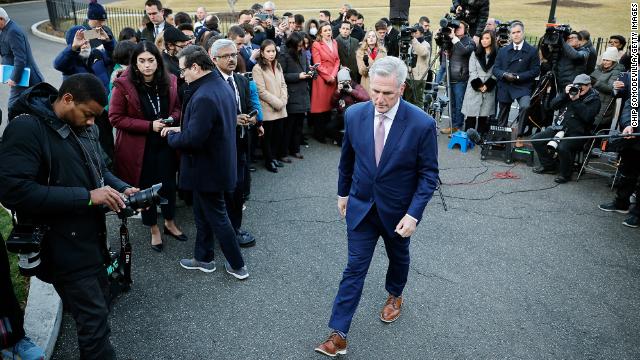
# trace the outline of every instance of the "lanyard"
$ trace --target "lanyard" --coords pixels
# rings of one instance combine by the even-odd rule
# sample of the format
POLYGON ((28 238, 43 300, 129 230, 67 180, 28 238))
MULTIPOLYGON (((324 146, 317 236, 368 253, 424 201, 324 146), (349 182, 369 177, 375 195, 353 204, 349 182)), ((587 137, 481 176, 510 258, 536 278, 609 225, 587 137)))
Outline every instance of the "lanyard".
POLYGON ((159 95, 156 88, 156 94, 155 99, 156 97, 156 102, 153 101, 148 91, 145 93, 147 93, 147 97, 154 110, 154 115, 155 119, 159 119, 160 117, 161 107, 159 95), (156 106, 157 103, 157 108, 156 106))

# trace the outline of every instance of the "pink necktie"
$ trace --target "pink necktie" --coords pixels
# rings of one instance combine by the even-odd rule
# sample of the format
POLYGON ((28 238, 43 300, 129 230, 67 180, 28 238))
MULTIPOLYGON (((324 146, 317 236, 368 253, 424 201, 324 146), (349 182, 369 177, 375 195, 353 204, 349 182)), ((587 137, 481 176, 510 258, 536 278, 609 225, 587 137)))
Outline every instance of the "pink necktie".
POLYGON ((378 122, 376 126, 374 134, 375 148, 375 152, 376 166, 378 166, 383 151, 384 145, 385 129, 384 125, 384 121, 386 117, 384 114, 380 114, 378 122))

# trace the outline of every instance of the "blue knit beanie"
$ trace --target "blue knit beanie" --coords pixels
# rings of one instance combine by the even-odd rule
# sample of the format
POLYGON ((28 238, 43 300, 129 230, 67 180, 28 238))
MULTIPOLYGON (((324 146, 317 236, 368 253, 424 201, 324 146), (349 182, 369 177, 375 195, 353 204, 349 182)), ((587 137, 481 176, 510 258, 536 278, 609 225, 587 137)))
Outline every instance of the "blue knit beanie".
POLYGON ((92 20, 107 20, 107 14, 105 9, 102 5, 97 3, 97 0, 91 0, 88 7, 87 15, 87 19, 92 20))

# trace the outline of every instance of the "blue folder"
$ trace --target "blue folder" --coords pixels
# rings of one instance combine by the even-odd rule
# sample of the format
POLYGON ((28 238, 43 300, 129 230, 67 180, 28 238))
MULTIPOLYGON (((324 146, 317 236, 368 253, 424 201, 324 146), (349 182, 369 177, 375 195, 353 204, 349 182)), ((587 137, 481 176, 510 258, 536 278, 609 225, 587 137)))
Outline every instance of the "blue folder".
MULTIPOLYGON (((2 83, 7 83, 11 78, 14 68, 14 66, 10 65, 1 65, 2 69, 2 83)), ((19 82, 18 81, 17 85, 25 87, 29 87, 30 72, 30 68, 24 68, 22 75, 19 82)))

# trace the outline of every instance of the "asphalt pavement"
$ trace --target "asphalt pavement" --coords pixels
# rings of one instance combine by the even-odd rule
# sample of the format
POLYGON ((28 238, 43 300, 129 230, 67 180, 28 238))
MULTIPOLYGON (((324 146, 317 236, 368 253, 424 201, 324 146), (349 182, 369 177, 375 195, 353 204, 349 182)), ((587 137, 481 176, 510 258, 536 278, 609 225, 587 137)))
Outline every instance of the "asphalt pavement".
MULTIPOLYGON (((622 226, 623 215, 600 212, 596 206, 613 198, 606 179, 592 175, 564 185, 554 184, 552 175, 534 175, 526 165, 509 166, 499 161, 480 161, 478 148, 466 153, 446 149, 447 139, 441 136, 439 159, 447 212, 436 194, 429 204, 411 244, 412 264, 401 318, 391 325, 381 323, 377 315, 386 297, 383 278, 388 264, 380 241, 365 284, 364 293, 349 336, 348 359, 493 359, 500 358, 533 359, 640 359, 640 231, 622 226), (515 178, 499 179, 508 169, 515 178)), ((137 220, 131 220, 134 288, 115 302, 111 315, 112 341, 120 359, 321 359, 312 349, 329 334, 326 326, 346 258, 346 226, 335 210, 339 147, 314 143, 304 151, 305 159, 284 167, 277 175, 260 168, 254 175, 252 198, 247 204, 244 227, 258 238, 256 247, 243 250, 251 277, 242 283, 224 272, 221 252, 217 249, 218 270, 211 274, 186 270, 177 265, 180 258, 192 256, 195 230, 190 207, 181 206, 176 219, 190 239, 184 244, 165 237, 165 251, 159 254, 150 249, 148 230, 137 220)), ((63 46, 33 37, 27 27, 48 16, 43 1, 22 4, 3 5, 11 17, 25 29, 40 68, 49 83, 59 87, 62 77, 50 64, 63 46)), ((78 359, 74 321, 66 314, 53 359, 78 359)), ((0 84, 0 105, 6 113, 8 89, 0 84)), ((118 218, 110 217, 111 238, 116 246, 118 218)))
MULTIPOLYGON (((447 139, 441 136, 439 157, 447 212, 437 195, 431 200, 411 244, 412 262, 401 319, 390 325, 381 323, 377 316, 386 297, 384 282, 387 260, 380 241, 365 284, 364 293, 349 335, 348 359, 494 359, 498 358, 629 359, 640 357, 640 300, 640 231, 622 226, 624 215, 604 213, 596 206, 613 198, 605 178, 589 175, 576 182, 557 186, 551 175, 536 175, 525 165, 509 166, 500 161, 480 161, 478 148, 466 153, 446 149, 447 139), (513 179, 496 179, 506 171, 510 171, 513 179)), ((246 208, 244 227, 258 238, 256 247, 243 250, 251 278, 241 283, 223 271, 221 251, 217 250, 218 270, 211 274, 181 269, 177 260, 192 255, 195 230, 190 207, 180 207, 176 219, 190 239, 184 244, 165 237, 165 252, 158 254, 149 249, 150 233, 136 220, 131 221, 134 283, 132 291, 118 299, 111 314, 112 340, 120 359, 321 359, 312 349, 328 335, 327 323, 346 258, 346 225, 336 212, 336 194, 339 147, 314 143, 304 153, 305 157, 273 174, 260 167, 254 176, 252 196, 246 208)), ((65 315, 54 359, 73 359, 77 357, 76 331, 70 315, 65 315)), ((118 222, 110 217, 115 242, 118 222)))

